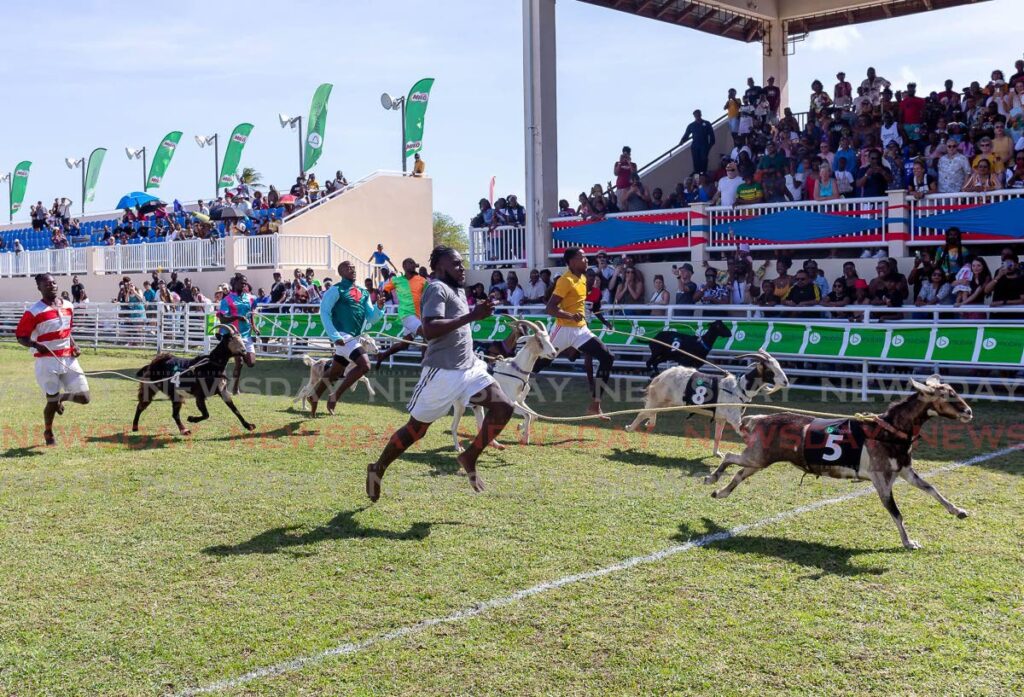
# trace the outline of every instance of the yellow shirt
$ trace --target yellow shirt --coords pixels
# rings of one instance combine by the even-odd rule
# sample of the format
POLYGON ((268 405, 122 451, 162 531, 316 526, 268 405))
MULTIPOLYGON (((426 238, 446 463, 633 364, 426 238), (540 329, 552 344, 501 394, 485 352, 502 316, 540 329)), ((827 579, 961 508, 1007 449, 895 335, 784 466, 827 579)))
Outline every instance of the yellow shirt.
POLYGON ((425 164, 424 160, 420 159, 414 163, 413 174, 416 176, 421 176, 425 171, 425 164))
POLYGON ((740 110, 741 104, 738 99, 729 99, 726 103, 727 114, 729 119, 736 118, 740 115, 740 110))
MULTIPOLYGON (((558 306, 561 311, 571 314, 579 313, 582 317, 585 313, 586 281, 584 275, 576 276, 567 270, 556 282, 553 294, 561 298, 558 306)), ((586 326, 585 318, 578 321, 567 319, 557 318, 555 323, 559 326, 574 327, 581 327, 586 326)))

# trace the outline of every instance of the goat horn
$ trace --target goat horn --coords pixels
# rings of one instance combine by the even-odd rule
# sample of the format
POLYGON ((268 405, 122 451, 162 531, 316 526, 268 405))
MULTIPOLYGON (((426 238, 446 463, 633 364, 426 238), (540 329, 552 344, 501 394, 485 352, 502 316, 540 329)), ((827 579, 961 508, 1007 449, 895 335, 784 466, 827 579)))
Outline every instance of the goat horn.
POLYGON ((739 360, 750 358, 756 359, 763 357, 760 352, 755 353, 748 353, 740 354, 735 357, 738 361, 739 360))
POLYGON ((230 333, 238 334, 239 332, 235 326, 224 323, 219 323, 214 325, 213 329, 216 330, 222 327, 228 329, 230 333))
POLYGON ((524 325, 534 332, 532 333, 538 333, 545 330, 537 323, 531 320, 519 319, 518 322, 524 325))

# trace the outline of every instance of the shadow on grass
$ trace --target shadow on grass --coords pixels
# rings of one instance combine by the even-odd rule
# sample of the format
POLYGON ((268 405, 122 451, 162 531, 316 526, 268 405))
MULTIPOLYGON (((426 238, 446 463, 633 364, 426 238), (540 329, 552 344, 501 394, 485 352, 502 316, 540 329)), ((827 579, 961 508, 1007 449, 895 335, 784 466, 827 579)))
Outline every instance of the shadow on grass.
POLYGON ((87 437, 85 442, 97 444, 119 445, 132 450, 154 450, 166 448, 177 442, 176 438, 165 433, 157 434, 151 434, 128 432, 120 432, 87 437))
MULTIPOLYGON (((851 562, 852 558, 862 554, 876 554, 883 550, 855 548, 776 537, 740 535, 709 543, 707 547, 735 554, 750 554, 765 557, 772 557, 818 571, 801 578, 815 580, 830 575, 842 576, 879 575, 887 572, 888 568, 855 566, 851 562)), ((722 527, 708 518, 702 517, 704 531, 698 533, 685 523, 679 523, 679 533, 671 539, 681 542, 687 542, 699 537, 727 532, 727 528, 722 527)))
POLYGON ((0 453, 0 457, 5 458, 30 457, 44 455, 39 449, 41 447, 37 444, 35 445, 10 448, 0 453))
POLYGON ((701 459, 688 459, 680 457, 665 456, 638 450, 623 450, 619 448, 614 448, 604 456, 610 460, 636 466, 657 467, 679 470, 690 476, 703 476, 711 472, 713 468, 701 459))
MULTIPOLYGON (((461 469, 456 459, 458 455, 450 444, 442 447, 422 451, 404 452, 398 462, 405 461, 412 462, 428 466, 430 470, 426 475, 432 477, 455 475, 461 469)), ((489 447, 483 452, 482 459, 478 463, 479 468, 484 472, 488 469, 492 469, 512 466, 512 462, 492 461, 487 455, 493 455, 499 452, 489 447)))
POLYGON ((366 527, 354 519, 355 515, 367 509, 365 506, 354 510, 341 512, 325 524, 304 533, 293 534, 301 525, 273 528, 237 545, 220 545, 208 547, 202 550, 204 554, 221 557, 254 554, 272 554, 280 552, 286 552, 295 556, 311 556, 313 551, 290 551, 290 548, 313 545, 325 541, 348 539, 381 539, 393 541, 421 541, 429 537, 433 525, 460 525, 455 522, 414 522, 405 532, 399 532, 366 527))
POLYGON ((301 427, 306 423, 306 419, 291 422, 267 431, 261 431, 257 423, 257 430, 250 433, 235 433, 208 439, 211 442, 247 440, 257 440, 316 436, 321 433, 317 430, 309 430, 301 427))

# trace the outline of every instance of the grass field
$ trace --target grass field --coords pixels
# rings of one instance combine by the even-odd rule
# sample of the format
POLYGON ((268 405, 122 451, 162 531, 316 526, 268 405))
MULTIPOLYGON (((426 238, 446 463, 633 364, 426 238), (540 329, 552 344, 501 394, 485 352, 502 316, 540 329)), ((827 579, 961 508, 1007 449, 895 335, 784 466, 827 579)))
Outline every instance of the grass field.
MULTIPOLYGON (((714 501, 700 479, 715 463, 706 442, 678 436, 682 417, 662 417, 653 436, 623 434, 624 416, 607 428, 541 428, 538 444, 487 452, 480 461, 488 492, 474 496, 456 468, 444 418, 421 445, 389 469, 381 502, 368 507, 363 490, 365 467, 405 415, 401 406, 368 401, 361 387, 341 405, 338 416, 308 420, 293 408, 283 380, 294 390, 304 377, 302 364, 262 361, 255 375, 276 379, 274 396, 241 394, 237 404, 258 431, 246 436, 219 399, 190 439, 173 435, 169 404, 158 401, 143 415, 144 434, 126 435, 134 409, 134 385, 114 378, 93 378, 93 403, 58 416, 58 448, 41 447, 41 404, 26 351, 0 346, 0 692, 6 695, 173 695, 303 657, 314 658, 283 673, 222 686, 226 695, 599 694, 1011 695, 1024 693, 1024 452, 1015 452, 933 476, 932 483, 973 516, 957 521, 927 496, 902 484, 895 490, 910 532, 925 548, 907 553, 874 493, 800 512, 795 509, 861 490, 867 485, 813 479, 781 464, 749 480, 726 501, 714 501), (656 560, 525 596, 508 597, 518 591, 696 540, 702 544, 656 560), (477 606, 475 614, 377 640, 381 635, 477 606), (346 655, 319 656, 336 646, 371 641, 346 655), (753 528, 709 542, 703 536, 747 524, 753 528)), ((992 429, 980 434, 933 420, 917 454, 920 473, 1011 445, 1006 428, 1021 422, 1021 407, 976 403, 976 426, 992 429)), ((85 353, 84 368, 134 370, 145 361, 135 353, 85 353)), ((583 412, 583 381, 574 380, 561 404, 535 404, 540 411, 559 415, 583 412)), ((804 401, 800 406, 853 413, 864 406, 804 401)))

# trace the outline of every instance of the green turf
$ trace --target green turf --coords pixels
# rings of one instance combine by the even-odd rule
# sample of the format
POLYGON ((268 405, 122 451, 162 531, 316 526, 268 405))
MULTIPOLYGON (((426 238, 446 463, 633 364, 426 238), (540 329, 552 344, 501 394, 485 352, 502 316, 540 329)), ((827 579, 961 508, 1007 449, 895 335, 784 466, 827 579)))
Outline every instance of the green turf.
MULTIPOLYGON (((92 379, 94 403, 59 416, 61 446, 41 447, 40 405, 27 352, 4 346, 0 359, 0 695, 169 695, 455 611, 539 583, 594 569, 865 486, 800 477, 799 471, 781 464, 749 480, 726 501, 714 501, 700 479, 714 463, 706 443, 678 437, 682 417, 662 417, 655 435, 629 435, 615 429, 542 428, 539 445, 486 453, 480 464, 489 490, 474 496, 456 469, 444 418, 420 446, 390 468, 381 502, 367 508, 363 489, 365 467, 404 416, 400 405, 369 403, 360 387, 333 418, 305 419, 285 396, 240 395, 239 408, 259 429, 248 437, 218 399, 191 439, 172 435, 169 403, 156 402, 143 417, 144 435, 126 435, 134 409, 134 386, 113 378, 92 379)), ((651 564, 545 593, 462 622, 438 627, 224 692, 231 695, 412 694, 801 694, 1004 695, 1024 693, 1024 546, 1024 454, 1015 454, 934 477, 933 484, 973 516, 957 521, 922 493, 900 485, 896 494, 911 534, 925 549, 907 553, 874 495, 830 506, 651 564)), ((1019 407, 976 403, 977 424, 999 427, 975 443, 947 422, 933 422, 919 452, 919 472, 1010 444, 1003 427, 1020 422, 1019 407)), ((82 356, 85 369, 134 369, 143 363, 138 354, 105 352, 82 356)), ((580 413, 586 400, 578 380, 569 384, 565 403, 536 405, 551 415, 580 413)), ((302 364, 263 361, 256 374, 302 382, 302 364)), ((804 408, 856 411, 864 406, 802 401, 804 408)))

